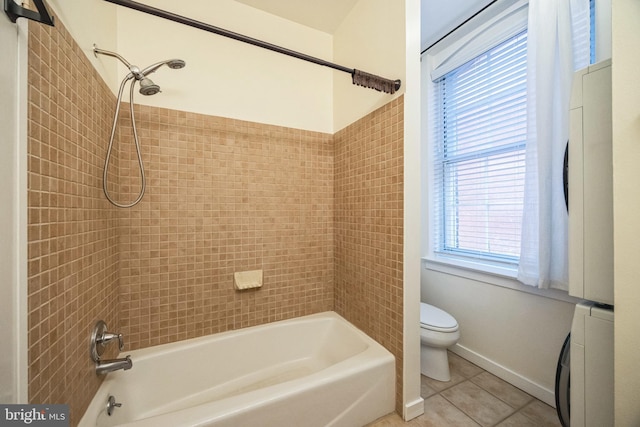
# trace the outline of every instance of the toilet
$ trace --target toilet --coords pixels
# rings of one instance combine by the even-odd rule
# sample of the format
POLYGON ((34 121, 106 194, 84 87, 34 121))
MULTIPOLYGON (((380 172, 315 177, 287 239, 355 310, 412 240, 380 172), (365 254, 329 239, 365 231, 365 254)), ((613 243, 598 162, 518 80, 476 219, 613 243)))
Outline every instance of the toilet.
POLYGON ((460 337, 458 324, 455 318, 445 311, 431 305, 422 302, 420 306, 421 368, 421 374, 439 381, 450 381, 450 375, 447 352, 447 348, 455 344, 460 337))

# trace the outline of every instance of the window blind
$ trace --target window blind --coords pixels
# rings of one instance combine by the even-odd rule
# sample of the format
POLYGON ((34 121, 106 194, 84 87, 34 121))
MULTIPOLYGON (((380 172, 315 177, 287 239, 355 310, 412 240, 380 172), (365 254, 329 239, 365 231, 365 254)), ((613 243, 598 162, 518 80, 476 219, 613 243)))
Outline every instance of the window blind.
POLYGON ((527 34, 525 30, 501 43, 436 80, 433 110, 434 148, 434 171, 435 253, 482 258, 498 262, 517 263, 520 250, 520 236, 523 199, 527 111, 526 82, 526 60, 527 34))

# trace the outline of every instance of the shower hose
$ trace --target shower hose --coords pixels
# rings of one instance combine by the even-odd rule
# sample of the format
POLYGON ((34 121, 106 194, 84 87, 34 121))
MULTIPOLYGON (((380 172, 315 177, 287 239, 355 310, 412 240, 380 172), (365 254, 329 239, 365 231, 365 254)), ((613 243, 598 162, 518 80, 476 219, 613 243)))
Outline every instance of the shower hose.
POLYGON ((145 192, 146 185, 146 181, 139 140, 135 121, 134 108, 134 89, 136 80, 133 73, 129 73, 123 80, 119 89, 111 134, 105 161, 103 172, 103 191, 108 201, 119 208, 129 208, 134 206, 141 201, 145 192), (107 178, 109 165, 119 114, 121 100, 124 88, 127 82, 133 78, 130 87, 130 99, 129 103, 131 123, 137 155, 141 179, 141 186, 139 195, 133 202, 126 204, 116 202, 110 195, 108 189, 108 182, 107 178))

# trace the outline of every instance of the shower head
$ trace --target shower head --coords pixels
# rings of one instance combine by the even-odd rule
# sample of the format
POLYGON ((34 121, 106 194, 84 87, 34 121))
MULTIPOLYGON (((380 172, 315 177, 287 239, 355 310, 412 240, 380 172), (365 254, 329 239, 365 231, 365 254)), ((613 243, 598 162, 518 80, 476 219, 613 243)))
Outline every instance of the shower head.
POLYGON ((160 87, 157 85, 150 79, 146 77, 143 77, 140 81, 140 87, 139 92, 143 95, 147 96, 154 95, 160 92, 160 87))
POLYGON ((185 67, 186 66, 186 62, 184 60, 178 59, 174 59, 167 61, 168 68, 175 69, 180 69, 185 67))
POLYGON ((186 62, 180 59, 170 59, 153 64, 142 70, 141 73, 146 76, 156 71, 162 66, 165 65, 172 69, 180 69, 185 67, 186 62))
POLYGON ((143 95, 149 96, 159 93, 161 88, 146 76, 156 71, 162 66, 165 65, 172 69, 180 69, 185 67, 186 63, 184 60, 178 59, 170 59, 153 64, 142 70, 138 67, 130 63, 120 55, 114 52, 99 49, 94 43, 93 48, 94 55, 102 54, 116 58, 129 68, 130 73, 125 79, 134 79, 139 82, 140 86, 139 92, 143 95))
POLYGON ((139 79, 140 83, 140 88, 139 92, 144 95, 153 95, 160 92, 160 87, 154 83, 147 76, 155 71, 162 66, 165 65, 172 69, 178 69, 182 68, 186 65, 185 61, 178 59, 171 59, 154 64, 140 71, 141 79, 139 79))

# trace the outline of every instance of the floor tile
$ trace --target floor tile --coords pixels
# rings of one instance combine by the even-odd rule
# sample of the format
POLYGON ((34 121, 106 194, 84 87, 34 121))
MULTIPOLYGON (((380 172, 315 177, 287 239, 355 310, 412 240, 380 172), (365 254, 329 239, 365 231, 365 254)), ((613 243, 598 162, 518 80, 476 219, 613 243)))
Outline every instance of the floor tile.
POLYGON ((479 427, 479 425, 440 395, 435 395, 424 401, 425 413, 419 417, 412 421, 412 425, 419 427, 446 427, 450 426, 463 427, 479 427))
POLYGON ((437 393, 438 392, 431 387, 430 388, 428 378, 423 375, 421 375, 421 392, 420 394, 423 399, 425 399, 437 393))
POLYGON ((422 383, 425 384, 437 392, 440 392, 462 382, 467 379, 458 372, 451 371, 451 377, 450 381, 446 382, 440 381, 424 376, 422 376, 422 383))
POLYGON ((461 357, 456 354, 449 351, 448 354, 448 358, 451 372, 459 374, 463 377, 467 379, 471 378, 483 372, 483 369, 461 357))
POLYGON ((486 426, 493 426, 513 413, 515 410, 508 405, 470 381, 465 381, 442 392, 441 395, 481 425, 486 426))
POLYGON ((515 409, 520 409, 532 400, 533 400, 533 397, 512 385, 488 372, 484 372, 470 379, 471 381, 483 389, 495 396, 515 409))
POLYGON ((556 409, 538 400, 535 400, 523 408, 520 412, 528 418, 536 422, 538 427, 561 427, 561 424, 558 418, 556 409))
POLYGON ((497 425, 496 427, 539 427, 539 425, 534 421, 528 418, 520 412, 516 413, 497 425))
POLYGON ((499 378, 487 372, 453 353, 448 353, 451 370, 451 381, 445 382, 437 381, 421 375, 421 396, 425 399, 424 414, 408 422, 404 422, 399 414, 394 413, 378 419, 366 427, 499 427, 561 427, 555 409, 538 400, 499 378))

